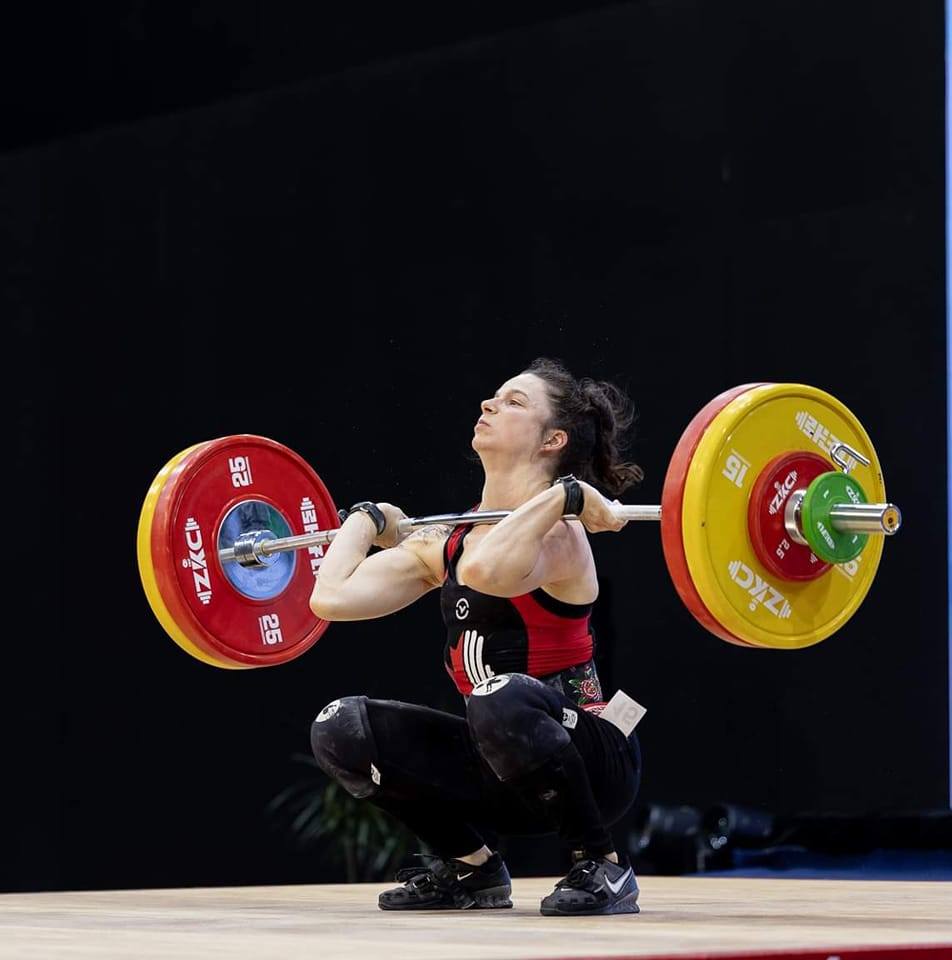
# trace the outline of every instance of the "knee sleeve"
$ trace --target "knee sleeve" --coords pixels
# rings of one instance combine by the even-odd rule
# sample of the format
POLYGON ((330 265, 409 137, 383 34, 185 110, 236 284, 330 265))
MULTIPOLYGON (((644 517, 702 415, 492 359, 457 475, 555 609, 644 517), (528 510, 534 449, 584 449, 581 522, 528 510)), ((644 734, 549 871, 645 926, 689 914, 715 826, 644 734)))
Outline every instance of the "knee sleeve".
POLYGON ((485 681, 475 687, 467 703, 467 719, 473 739, 481 754, 500 780, 506 781, 521 777, 541 766, 570 743, 571 739, 563 723, 563 705, 559 695, 550 687, 535 678, 522 674, 500 674, 485 681))
POLYGON ((376 750, 370 725, 367 719, 366 696, 355 696, 334 700, 322 709, 311 725, 310 737, 312 750, 318 766, 331 777, 339 782, 356 798, 365 798, 375 793, 380 781, 380 773, 376 763, 376 750))

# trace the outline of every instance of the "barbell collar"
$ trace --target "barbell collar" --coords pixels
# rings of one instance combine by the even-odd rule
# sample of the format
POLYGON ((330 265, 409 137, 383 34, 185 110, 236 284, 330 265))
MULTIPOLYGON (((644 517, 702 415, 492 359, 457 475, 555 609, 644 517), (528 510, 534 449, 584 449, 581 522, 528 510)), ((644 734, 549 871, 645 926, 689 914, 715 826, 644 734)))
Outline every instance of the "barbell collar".
POLYGON ((801 505, 806 492, 804 489, 798 489, 791 493, 784 508, 784 526, 788 535, 793 542, 803 546, 809 546, 801 531, 801 505))
POLYGON ((249 531, 236 539, 231 549, 233 560, 246 567, 261 567, 273 564, 275 559, 269 559, 269 553, 264 551, 264 545, 277 539, 276 535, 272 531, 265 530, 261 531, 249 531))

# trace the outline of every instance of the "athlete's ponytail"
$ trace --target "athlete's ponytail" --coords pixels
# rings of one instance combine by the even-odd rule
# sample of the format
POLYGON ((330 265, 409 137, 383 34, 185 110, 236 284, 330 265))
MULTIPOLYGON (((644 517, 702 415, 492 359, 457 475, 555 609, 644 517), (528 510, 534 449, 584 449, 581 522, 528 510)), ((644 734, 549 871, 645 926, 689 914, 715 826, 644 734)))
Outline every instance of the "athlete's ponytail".
POLYGON ((539 357, 524 371, 536 375, 546 382, 552 413, 546 430, 563 429, 568 433, 568 441, 556 466, 555 476, 571 473, 614 497, 643 479, 643 471, 637 464, 623 460, 622 454, 633 438, 631 427, 636 417, 633 401, 613 383, 585 378, 576 380, 560 361, 539 357))

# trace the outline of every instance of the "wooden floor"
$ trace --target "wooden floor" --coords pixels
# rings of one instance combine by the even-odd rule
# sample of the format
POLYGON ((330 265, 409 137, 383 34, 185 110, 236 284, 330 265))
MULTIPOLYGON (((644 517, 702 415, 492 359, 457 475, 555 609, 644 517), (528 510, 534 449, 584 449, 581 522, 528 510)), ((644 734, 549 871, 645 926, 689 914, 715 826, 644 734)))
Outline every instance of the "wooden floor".
MULTIPOLYGON (((513 910, 409 913, 380 912, 376 904, 377 893, 388 885, 336 885, 0 895, 0 958, 175 958, 234 958, 238 960, 361 960, 380 957, 390 960, 581 957, 699 955, 820 948, 835 952, 864 946, 946 944, 952 957, 952 883, 699 878, 640 877, 642 911, 639 915, 571 919, 542 917, 537 910, 540 898, 552 889, 554 879, 515 879, 513 910)), ((919 956, 933 960, 940 954, 926 950, 919 956)))

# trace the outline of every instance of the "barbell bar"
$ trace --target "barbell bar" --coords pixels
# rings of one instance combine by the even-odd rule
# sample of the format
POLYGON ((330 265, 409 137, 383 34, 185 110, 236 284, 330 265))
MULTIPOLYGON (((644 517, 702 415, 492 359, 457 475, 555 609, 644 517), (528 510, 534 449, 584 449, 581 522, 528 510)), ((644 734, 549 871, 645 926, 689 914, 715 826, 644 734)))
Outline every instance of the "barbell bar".
MULTIPOLYGON (((236 540, 233 547, 219 550, 220 563, 236 562, 246 567, 265 566, 267 558, 276 554, 308 548, 317 545, 328 545, 336 536, 339 530, 334 529, 278 539, 268 531, 251 531, 236 540)), ((835 530, 884 535, 895 535, 901 524, 901 511, 893 504, 850 504, 839 505, 831 510, 831 520, 835 530)), ((495 524, 510 515, 513 511, 476 511, 469 513, 432 515, 401 520, 398 525, 400 535, 407 534, 420 527, 437 524, 449 526, 464 525, 495 524)), ((627 521, 661 521, 662 505, 609 504, 610 511, 619 519, 627 521)), ((800 527, 800 514, 798 509, 794 514, 795 534, 791 532, 798 543, 807 544, 800 527)), ((790 496, 797 498, 797 504, 801 503, 805 490, 797 490, 790 496)), ((579 520, 575 514, 565 514, 562 520, 579 520)))

